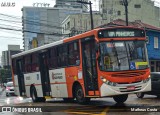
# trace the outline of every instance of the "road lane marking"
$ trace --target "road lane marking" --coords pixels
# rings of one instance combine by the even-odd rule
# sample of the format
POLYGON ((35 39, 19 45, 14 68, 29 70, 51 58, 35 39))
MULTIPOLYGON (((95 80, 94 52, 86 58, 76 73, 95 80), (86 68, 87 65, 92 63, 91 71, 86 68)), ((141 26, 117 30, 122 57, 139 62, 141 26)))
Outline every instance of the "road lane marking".
POLYGON ((109 107, 107 107, 99 114, 95 114, 98 115, 107 115, 107 113, 109 109, 109 107))
POLYGON ((89 108, 95 108, 97 106, 89 106, 85 107, 83 106, 79 108, 74 109, 76 108, 73 109, 69 109, 64 111, 64 112, 68 112, 78 110, 89 108))
POLYGON ((97 111, 96 110, 96 109, 94 109, 96 106, 90 106, 92 107, 88 106, 90 107, 85 107, 74 109, 69 109, 62 112, 64 112, 72 114, 79 114, 92 115, 106 115, 106 114, 109 109, 109 107, 108 107, 103 110, 101 111, 103 112, 98 113, 99 110, 100 112, 101 108, 97 108, 97 111), (95 110, 89 110, 91 109, 85 110, 86 109, 89 108, 93 109, 95 110), (77 110, 79 111, 76 111, 77 110))

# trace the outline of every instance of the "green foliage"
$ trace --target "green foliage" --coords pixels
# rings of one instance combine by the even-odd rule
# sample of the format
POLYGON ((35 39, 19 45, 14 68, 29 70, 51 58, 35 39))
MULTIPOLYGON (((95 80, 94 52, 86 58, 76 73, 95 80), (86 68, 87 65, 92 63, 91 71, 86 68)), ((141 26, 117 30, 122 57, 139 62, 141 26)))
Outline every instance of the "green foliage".
POLYGON ((9 69, 0 69, 0 82, 2 83, 7 82, 7 78, 11 78, 11 70, 9 69))

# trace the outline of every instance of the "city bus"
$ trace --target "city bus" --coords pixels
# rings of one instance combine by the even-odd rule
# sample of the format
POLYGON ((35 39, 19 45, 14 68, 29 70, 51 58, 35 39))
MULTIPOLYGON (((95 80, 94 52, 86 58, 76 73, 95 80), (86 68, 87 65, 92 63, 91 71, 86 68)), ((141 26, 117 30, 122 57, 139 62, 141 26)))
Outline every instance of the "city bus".
POLYGON ((12 58, 12 72, 15 90, 15 94, 20 96, 24 96, 31 97, 34 103, 35 102, 41 101, 45 102, 47 98, 62 98, 66 101, 73 101, 75 98, 78 103, 84 103, 89 102, 91 98, 112 97, 118 103, 124 103, 127 99, 129 94, 150 91, 151 89, 151 85, 150 72, 147 54, 146 45, 146 37, 144 29, 127 26, 116 26, 118 27, 97 28, 87 32, 71 37, 55 42, 13 55, 12 58))

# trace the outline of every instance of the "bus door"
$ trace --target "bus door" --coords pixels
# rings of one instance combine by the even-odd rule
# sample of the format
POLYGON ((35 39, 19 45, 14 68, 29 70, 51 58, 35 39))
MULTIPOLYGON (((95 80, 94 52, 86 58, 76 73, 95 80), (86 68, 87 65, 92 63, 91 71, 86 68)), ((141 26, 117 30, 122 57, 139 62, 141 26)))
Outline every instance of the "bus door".
POLYGON ((48 55, 47 54, 49 53, 45 52, 42 52, 44 53, 40 53, 39 56, 39 64, 40 68, 41 80, 42 84, 43 96, 50 96, 50 92, 51 90, 50 86, 49 73, 48 60, 47 61, 48 55))
POLYGON ((15 65, 17 65, 16 69, 17 67, 16 71, 17 69, 17 74, 18 80, 19 90, 20 96, 26 95, 25 94, 26 90, 25 89, 25 84, 23 70, 23 65, 24 67, 23 63, 24 65, 23 60, 24 59, 19 59, 18 61, 17 59, 17 64, 15 65))
POLYGON ((92 91, 94 92, 94 96, 95 95, 95 91, 98 90, 98 82, 97 78, 98 78, 97 74, 96 63, 96 56, 95 43, 95 39, 94 41, 93 37, 89 38, 86 38, 82 40, 82 55, 83 72, 84 80, 86 95, 90 95, 89 92, 92 91))

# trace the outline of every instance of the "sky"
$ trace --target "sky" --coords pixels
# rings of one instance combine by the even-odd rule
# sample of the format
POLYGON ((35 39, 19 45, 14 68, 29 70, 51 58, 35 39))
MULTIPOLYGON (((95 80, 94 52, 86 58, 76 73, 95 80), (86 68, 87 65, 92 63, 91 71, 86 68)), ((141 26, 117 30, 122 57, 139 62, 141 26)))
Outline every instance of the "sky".
MULTIPOLYGON (((22 29, 22 24, 21 20, 22 14, 21 8, 24 6, 33 6, 33 3, 49 3, 51 8, 52 7, 53 7, 55 3, 55 0, 0 0, 0 56, 1 58, 2 52, 8 49, 8 45, 20 45, 21 47, 21 49, 23 49, 23 45, 22 34, 23 36, 22 32, 16 31, 10 31, 2 29, 1 28, 3 27, 12 28, 12 27, 11 26, 15 26, 17 27, 13 27, 14 29, 22 29), (1 5, 5 3, 15 3, 15 6, 13 7, 4 7, 1 5), (11 20, 16 21, 16 23, 12 23, 4 20, 11 20), (4 15, 9 15, 14 16, 17 18, 12 18, 4 15)), ((98 8, 98 1, 100 0, 90 0, 93 4, 92 6, 93 10, 97 10, 98 8)), ((160 2, 160 0, 156 0, 154 1, 160 2)), ((156 4, 159 5, 160 5, 160 4, 156 4)), ((1 59, 0 62, 1 64, 1 59)))

